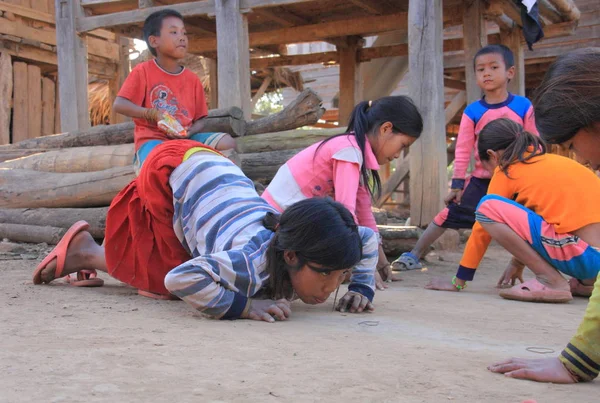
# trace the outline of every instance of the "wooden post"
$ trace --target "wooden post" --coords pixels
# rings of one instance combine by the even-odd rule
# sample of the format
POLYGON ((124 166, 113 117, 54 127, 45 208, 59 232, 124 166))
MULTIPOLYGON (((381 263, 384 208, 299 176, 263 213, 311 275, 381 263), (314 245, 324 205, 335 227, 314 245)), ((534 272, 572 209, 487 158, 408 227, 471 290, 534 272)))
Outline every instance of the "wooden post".
POLYGON ((47 135, 54 134, 55 128, 55 101, 56 103, 55 85, 54 81, 47 77, 42 78, 42 126, 41 135, 47 135))
POLYGON ((207 58, 207 68, 209 76, 209 91, 210 91, 208 103, 209 103, 209 109, 214 109, 218 108, 218 74, 217 61, 214 59, 207 58))
POLYGON ((481 98, 482 93, 476 82, 476 76, 474 66, 474 56, 481 48, 487 45, 487 35, 484 17, 485 5, 482 0, 464 0, 463 13, 463 30, 464 48, 467 102, 469 104, 481 98))
POLYGON ((340 80, 339 107, 339 116, 338 118, 340 126, 344 126, 347 124, 353 109, 357 102, 361 99, 360 90, 360 63, 358 60, 358 52, 361 40, 357 40, 354 38, 348 38, 347 46, 338 46, 338 50, 340 65, 339 82, 340 80))
POLYGON ((111 124, 121 123, 132 120, 131 119, 123 115, 115 113, 112 108, 112 104, 130 71, 129 48, 129 41, 126 37, 117 36, 116 41, 119 44, 120 50, 119 54, 120 58, 118 66, 117 74, 109 80, 109 96, 111 104, 111 112, 109 120, 111 124))
POLYGON ((42 102, 41 79, 41 70, 39 66, 32 65, 28 65, 27 93, 28 121, 28 138, 35 138, 41 136, 42 132, 42 102))
POLYGON ((442 0, 409 0, 409 50, 410 72, 410 93, 423 117, 424 125, 423 133, 411 148, 410 155, 410 187, 411 221, 414 226, 427 226, 443 206, 443 199, 447 189, 446 156, 443 65, 443 33, 442 0))
POLYGON ((248 22, 246 17, 240 9, 240 0, 215 0, 217 35, 218 77, 219 82, 218 87, 219 108, 225 108, 235 106, 239 107, 243 110, 245 118, 249 119, 251 115, 251 101, 250 78, 248 22))
POLYGON ((10 132, 11 110, 13 87, 13 69, 11 61, 11 56, 6 52, 2 52, 0 55, 0 145, 10 143, 10 132))
POLYGON ((58 80, 55 87, 55 115, 54 121, 55 123, 54 129, 54 133, 61 133, 61 123, 60 114, 61 116, 60 99, 59 92, 56 88, 58 88, 59 84, 58 80))
POLYGON ((13 115, 12 140, 13 144, 28 138, 28 105, 27 96, 28 86, 27 81, 28 77, 27 70, 27 64, 22 62, 17 62, 13 63, 14 81, 13 115))
POLYGON ((524 48, 521 41, 522 34, 520 28, 516 27, 509 31, 501 30, 500 36, 501 38, 501 43, 508 47, 513 51, 515 64, 515 75, 509 84, 508 88, 511 93, 518 95, 525 96, 525 67, 524 48))
POLYGON ((83 15, 79 0, 56 0, 56 31, 59 85, 59 91, 61 102, 61 131, 81 130, 90 127, 90 121, 88 103, 88 67, 86 42, 78 34, 76 28, 76 20, 83 15))

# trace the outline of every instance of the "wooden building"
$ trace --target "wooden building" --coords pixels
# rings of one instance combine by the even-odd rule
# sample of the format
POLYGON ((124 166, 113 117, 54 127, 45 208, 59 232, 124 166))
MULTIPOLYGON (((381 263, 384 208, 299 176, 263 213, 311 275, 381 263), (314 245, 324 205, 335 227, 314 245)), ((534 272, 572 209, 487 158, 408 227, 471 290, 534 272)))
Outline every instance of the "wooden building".
MULTIPOLYGON (((360 85, 363 63, 390 58, 396 59, 395 70, 385 71, 400 80, 404 72, 410 71, 409 92, 424 116, 425 128, 422 137, 411 149, 410 158, 402 160, 386 185, 386 190, 394 190, 410 171, 411 217, 415 225, 426 225, 441 207, 446 190, 446 126, 459 112, 465 103, 480 97, 473 70, 469 68, 475 52, 486 43, 506 43, 516 52, 518 77, 512 82, 512 92, 524 94, 525 90, 525 52, 522 38, 520 16, 516 3, 511 0, 214 0, 192 1, 158 0, 56 0, 56 50, 58 57, 58 76, 61 105, 61 127, 64 132, 83 129, 89 125, 87 98, 87 76, 92 73, 93 62, 90 40, 96 32, 109 30, 116 38, 141 38, 141 24, 149 14, 162 8, 174 8, 184 15, 190 38, 189 52, 210 58, 209 72, 219 107, 240 106, 248 118, 251 111, 251 77, 253 71, 276 66, 296 66, 318 63, 339 65, 339 87, 338 120, 344 122, 357 101, 364 99, 366 90, 372 91, 376 85, 360 85), (322 41, 336 46, 333 51, 290 55, 284 45, 322 41), (445 88, 454 89, 455 95, 447 102, 445 88), (375 37, 366 46, 368 37, 375 37)), ((550 40, 574 34, 581 13, 572 0, 539 0, 545 35, 550 40)), ((368 79, 373 80, 384 72, 373 68, 368 79)))

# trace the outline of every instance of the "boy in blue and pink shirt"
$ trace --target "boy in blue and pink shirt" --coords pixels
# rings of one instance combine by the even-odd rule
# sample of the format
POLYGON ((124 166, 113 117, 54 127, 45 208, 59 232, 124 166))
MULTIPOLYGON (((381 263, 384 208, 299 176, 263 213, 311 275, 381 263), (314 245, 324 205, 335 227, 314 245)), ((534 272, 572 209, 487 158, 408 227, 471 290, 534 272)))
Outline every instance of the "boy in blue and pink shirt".
POLYGON ((447 206, 434 218, 411 252, 403 253, 392 265, 399 270, 409 270, 422 268, 419 260, 434 241, 442 235, 447 228, 460 229, 471 229, 475 222, 475 210, 480 200, 487 192, 491 176, 482 166, 477 150, 478 134, 488 122, 501 118, 508 118, 522 125, 528 132, 538 134, 534 121, 532 104, 527 98, 509 93, 508 84, 515 74, 514 55, 510 49, 502 45, 488 45, 477 52, 474 61, 478 86, 482 89, 484 95, 481 99, 467 106, 462 116, 455 150, 454 171, 450 192, 444 200, 447 206), (474 168, 470 176, 466 175, 473 153, 475 161, 474 168))

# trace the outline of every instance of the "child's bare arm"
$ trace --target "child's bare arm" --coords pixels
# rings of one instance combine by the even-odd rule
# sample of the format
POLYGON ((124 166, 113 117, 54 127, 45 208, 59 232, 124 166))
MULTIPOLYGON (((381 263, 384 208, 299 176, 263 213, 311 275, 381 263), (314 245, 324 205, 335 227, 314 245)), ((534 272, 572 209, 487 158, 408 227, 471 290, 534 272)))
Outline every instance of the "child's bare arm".
POLYGON ((122 97, 117 96, 113 105, 114 111, 120 114, 133 118, 142 118, 147 120, 156 122, 161 119, 162 113, 156 109, 145 108, 135 104, 127 99, 122 97))
POLYGON ((188 131, 188 135, 192 136, 191 135, 203 132, 205 121, 204 117, 199 119, 193 122, 193 124, 189 127, 188 131))

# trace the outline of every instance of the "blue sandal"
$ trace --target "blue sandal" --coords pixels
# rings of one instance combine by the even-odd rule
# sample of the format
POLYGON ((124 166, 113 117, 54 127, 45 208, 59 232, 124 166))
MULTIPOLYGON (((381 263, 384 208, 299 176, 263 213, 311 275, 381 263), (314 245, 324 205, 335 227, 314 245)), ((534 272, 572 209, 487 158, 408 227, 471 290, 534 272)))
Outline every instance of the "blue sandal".
POLYGON ((407 252, 402 254, 399 258, 392 262, 393 269, 395 270, 404 271, 422 269, 422 266, 417 256, 410 252, 407 252))

